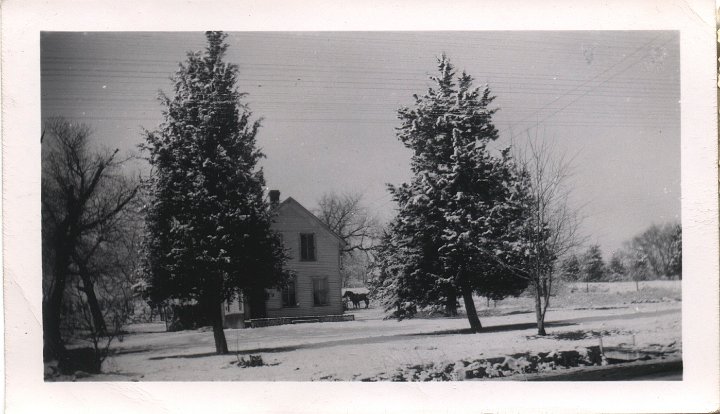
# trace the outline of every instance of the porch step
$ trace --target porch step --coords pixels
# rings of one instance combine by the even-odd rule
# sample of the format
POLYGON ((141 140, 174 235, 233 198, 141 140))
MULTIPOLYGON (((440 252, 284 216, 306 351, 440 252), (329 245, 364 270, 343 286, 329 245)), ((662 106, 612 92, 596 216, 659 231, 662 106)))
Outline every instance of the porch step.
POLYGON ((319 318, 309 318, 307 319, 295 319, 291 321, 292 324, 311 323, 321 322, 319 318))
POLYGON ((245 321, 245 326, 248 327, 255 328, 288 324, 305 323, 332 322, 354 321, 354 314, 345 314, 343 315, 335 315, 307 316, 289 317, 265 318, 253 319, 245 321))

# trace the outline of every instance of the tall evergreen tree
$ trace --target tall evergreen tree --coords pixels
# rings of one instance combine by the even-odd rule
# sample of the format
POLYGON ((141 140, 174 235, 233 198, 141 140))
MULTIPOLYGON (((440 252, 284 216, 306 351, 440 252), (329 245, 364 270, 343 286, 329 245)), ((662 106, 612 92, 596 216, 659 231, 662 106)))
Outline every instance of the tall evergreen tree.
POLYGON ((510 294, 517 294, 527 286, 527 281, 518 278, 498 262, 510 263, 517 261, 523 250, 519 244, 509 248, 509 241, 517 241, 516 221, 522 214, 522 177, 511 161, 508 150, 493 155, 487 145, 497 139, 498 133, 492 122, 493 109, 488 108, 493 99, 488 88, 472 87, 472 77, 464 73, 457 77, 449 60, 443 55, 438 61, 439 76, 430 78, 434 85, 422 96, 414 95, 415 107, 399 109, 399 117, 402 123, 397 135, 400 141, 413 152, 411 167, 413 174, 412 182, 389 188, 399 208, 398 216, 390 225, 378 255, 382 270, 375 290, 397 317, 411 316, 420 307, 456 307, 457 297, 462 297, 472 331, 479 331, 481 326, 473 301, 473 293, 498 299, 510 294))
POLYGON ((174 94, 171 98, 161 93, 164 120, 156 131, 146 131, 146 148, 154 173, 149 184, 153 200, 148 207, 144 270, 147 276, 149 297, 155 304, 170 299, 196 301, 213 327, 217 353, 227 353, 221 310, 222 302, 238 296, 242 290, 252 291, 280 285, 286 277, 283 267, 286 258, 279 236, 271 231, 271 212, 263 193, 264 177, 257 164, 263 155, 256 147, 255 137, 260 125, 258 121, 251 121, 251 113, 236 88, 238 66, 222 61, 228 45, 224 41, 226 35, 220 32, 206 32, 208 44, 204 52, 189 53, 172 78, 174 94))

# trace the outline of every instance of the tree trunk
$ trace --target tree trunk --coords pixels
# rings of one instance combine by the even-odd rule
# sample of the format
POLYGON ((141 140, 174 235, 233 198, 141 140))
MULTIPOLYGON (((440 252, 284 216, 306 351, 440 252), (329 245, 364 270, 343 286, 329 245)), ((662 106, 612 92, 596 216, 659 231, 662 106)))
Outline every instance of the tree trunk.
POLYGON ((535 283, 535 305, 536 321, 537 325, 538 335, 542 336, 546 335, 544 324, 544 313, 542 309, 542 299, 543 293, 541 290, 541 286, 537 283, 535 283))
POLYGON ((636 291, 640 292, 639 291, 639 281, 637 280, 635 280, 636 287, 636 291))
POLYGON ((95 328, 97 336, 102 337, 107 336, 107 330, 106 325, 94 288, 94 284, 87 272, 82 269, 81 272, 81 276, 83 283, 83 290, 87 296, 89 309, 90 309, 93 320, 93 324, 95 328))
POLYGON ((458 305, 457 298, 457 292, 453 289, 449 289, 447 293, 446 305, 446 314, 449 316, 457 316, 457 309, 458 305))
POLYGON ((67 355, 60 330, 62 308, 62 304, 69 275, 69 266, 71 262, 71 256, 76 246, 78 235, 76 227, 80 217, 80 211, 75 198, 70 198, 67 202, 67 216, 63 222, 58 225, 52 238, 52 248, 55 254, 51 269, 43 269, 43 278, 52 275, 51 286, 47 301, 43 301, 43 337, 44 347, 43 354, 45 360, 57 359, 62 362, 67 355))
POLYGON ((468 282, 463 282, 462 288, 462 292, 465 308, 472 332, 477 333, 482 330, 482 326, 479 319, 475 306, 472 295, 472 291, 468 282))
POLYGON ((60 332, 60 320, 58 312, 54 311, 55 307, 51 304, 52 300, 43 303, 43 337, 44 341, 43 352, 44 360, 47 362, 54 359, 60 361, 65 356, 65 350, 60 332))
POLYGON ((43 325, 44 347, 43 354, 46 361, 54 359, 61 361, 65 355, 65 348, 62 339, 60 328, 62 305, 67 278, 68 258, 66 246, 56 242, 56 255, 53 265, 52 274, 54 279, 51 288, 47 301, 43 301, 43 325))
POLYGON ((543 297, 544 302, 542 304, 542 308, 541 319, 543 326, 543 333, 545 333, 544 327, 545 325, 545 320, 547 309, 548 309, 551 296, 552 288, 552 275, 548 279, 544 279, 543 282, 544 289, 543 292, 543 297))
POLYGON ((223 317, 222 312, 221 303, 213 301, 209 306, 212 313, 212 324, 215 343, 216 353, 219 354, 225 354, 229 353, 226 338, 224 333, 223 324, 223 317))

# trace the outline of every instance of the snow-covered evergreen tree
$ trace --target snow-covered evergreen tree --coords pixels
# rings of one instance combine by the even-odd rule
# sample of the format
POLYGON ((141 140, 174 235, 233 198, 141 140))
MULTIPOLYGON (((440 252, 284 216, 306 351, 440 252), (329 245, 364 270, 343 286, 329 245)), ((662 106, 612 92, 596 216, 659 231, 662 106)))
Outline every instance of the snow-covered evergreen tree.
POLYGON ((625 279, 627 272, 626 264, 624 255, 622 251, 618 250, 613 252, 610 261, 608 265, 608 274, 607 279, 610 281, 620 281, 625 279))
POLYGON ((472 77, 465 73, 458 76, 444 54, 438 61, 439 76, 430 78, 434 83, 424 96, 416 96, 413 108, 401 108, 398 113, 402 124, 397 133, 399 140, 414 152, 411 160, 412 182, 389 188, 399 208, 398 216, 390 225, 378 254, 381 270, 379 278, 375 282, 375 292, 399 318, 410 316, 420 307, 443 307, 451 313, 457 306, 457 297, 462 297, 472 330, 479 331, 481 326, 472 297, 473 292, 498 299, 510 294, 517 294, 527 286, 527 281, 517 277, 500 263, 515 264, 528 252, 523 248, 517 220, 523 220, 524 208, 523 176, 512 162, 507 149, 494 155, 488 145, 497 139, 498 133, 492 122, 493 109, 488 108, 493 99, 488 88, 473 88, 472 77))
POLYGON ((227 345, 222 327, 221 302, 237 297, 241 290, 256 290, 281 284, 286 276, 283 270, 285 256, 280 238, 270 230, 271 213, 263 192, 264 176, 256 164, 263 155, 256 147, 255 137, 260 124, 251 120, 251 113, 241 99, 244 95, 236 90, 237 66, 222 61, 228 45, 224 41, 226 35, 220 32, 206 32, 208 46, 204 52, 188 53, 186 60, 172 78, 174 94, 171 98, 161 93, 164 120, 155 131, 146 131, 146 148, 153 171, 149 186, 153 199, 147 209, 144 271, 148 279, 149 299, 155 303, 170 299, 197 302, 213 328, 217 353, 227 353, 227 345))
MULTIPOLYGON (((587 282, 598 282, 603 280, 605 276, 606 268, 602 255, 602 253, 599 245, 591 245, 584 254, 582 260, 582 268, 584 280, 587 282)), ((585 290, 589 290, 588 286, 585 290)))
POLYGON ((581 273, 581 264, 576 254, 571 254, 562 261, 560 268, 561 275, 564 280, 574 282, 579 280, 581 273))

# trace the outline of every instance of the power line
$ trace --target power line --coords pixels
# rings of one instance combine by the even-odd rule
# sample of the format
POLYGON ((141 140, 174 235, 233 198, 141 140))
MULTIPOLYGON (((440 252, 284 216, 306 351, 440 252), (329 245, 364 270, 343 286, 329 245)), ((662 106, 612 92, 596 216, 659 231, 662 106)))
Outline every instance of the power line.
MULTIPOLYGON (((587 82, 580 85, 572 90, 571 91, 577 90, 608 72, 618 66, 632 56, 645 49, 661 37, 658 35, 647 43, 639 47, 632 53, 594 77, 587 82)), ((604 81, 592 87, 587 91, 566 105, 537 122, 538 125, 544 121, 558 113, 589 93, 589 92, 613 78, 621 74, 639 62, 638 60, 604 81)), ((553 104, 558 101, 563 97, 568 95, 569 91, 564 94, 559 96, 544 106, 545 110, 553 104)), ((530 116, 518 122, 523 122, 528 120, 532 117, 530 116)), ((523 132, 527 131, 533 127, 529 127, 522 131, 523 132)), ((499 132, 505 132, 509 129, 507 128, 499 132)), ((535 114, 536 115, 542 111, 538 110, 535 114)))

